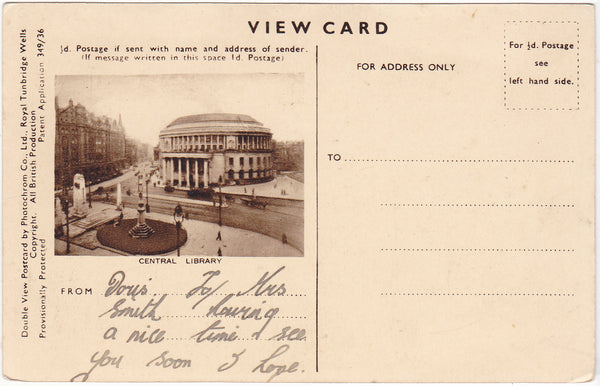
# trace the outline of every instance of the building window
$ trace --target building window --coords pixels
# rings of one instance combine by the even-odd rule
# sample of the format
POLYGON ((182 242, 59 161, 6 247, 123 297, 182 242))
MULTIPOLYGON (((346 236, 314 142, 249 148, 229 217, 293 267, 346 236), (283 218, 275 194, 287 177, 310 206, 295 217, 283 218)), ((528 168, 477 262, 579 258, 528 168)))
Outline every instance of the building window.
POLYGON ((234 163, 234 160, 231 156, 229 159, 229 166, 233 167, 234 163))
POLYGON ((233 180, 234 178, 234 172, 233 170, 229 170, 228 175, 229 180, 233 180))
POLYGON ((253 172, 251 168, 249 171, 249 178, 253 178, 253 172))
POLYGON ((250 157, 249 160, 249 164, 251 168, 253 165, 253 157, 250 157))
POLYGON ((261 158, 259 157, 257 157, 257 166, 259 166, 260 168, 261 162, 261 158))
POLYGON ((244 165, 244 158, 242 157, 241 156, 239 160, 240 166, 241 167, 245 166, 244 165))
POLYGON ((244 172, 245 171, 241 170, 239 172, 239 179, 244 179, 244 172))

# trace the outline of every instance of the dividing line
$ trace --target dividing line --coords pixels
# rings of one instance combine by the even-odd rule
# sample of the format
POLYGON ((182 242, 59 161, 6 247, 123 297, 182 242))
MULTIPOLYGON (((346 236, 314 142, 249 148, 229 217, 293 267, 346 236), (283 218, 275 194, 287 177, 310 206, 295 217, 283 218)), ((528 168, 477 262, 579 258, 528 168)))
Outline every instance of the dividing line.
POLYGON ((318 250, 319 236, 319 213, 318 198, 319 192, 318 188, 319 178, 318 171, 319 173, 319 134, 318 129, 319 115, 318 98, 319 94, 318 89, 319 74, 318 72, 319 68, 318 63, 318 44, 315 49, 315 92, 316 114, 315 118, 316 138, 316 149, 315 154, 316 158, 316 284, 315 318, 316 328, 316 333, 315 337, 316 342, 315 347, 315 369, 317 373, 319 370, 319 334, 318 323, 319 319, 318 310, 319 312, 318 303, 318 292, 319 288, 318 277, 319 272, 318 267, 318 262, 319 254, 318 250))

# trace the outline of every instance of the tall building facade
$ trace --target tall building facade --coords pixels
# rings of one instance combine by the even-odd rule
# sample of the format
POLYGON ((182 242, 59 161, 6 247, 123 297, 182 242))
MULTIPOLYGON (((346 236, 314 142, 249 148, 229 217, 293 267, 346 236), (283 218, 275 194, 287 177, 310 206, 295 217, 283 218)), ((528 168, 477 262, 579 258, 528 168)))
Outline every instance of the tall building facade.
POLYGON ((148 158, 148 146, 144 147, 139 141, 126 137, 120 114, 118 119, 112 119, 105 116, 98 116, 87 110, 82 104, 74 104, 72 98, 66 107, 60 107, 55 99, 56 121, 55 154, 55 186, 57 190, 64 186, 70 186, 73 181, 73 176, 78 173, 83 175, 88 182, 95 183, 114 177, 120 174, 123 168, 136 162, 141 159, 148 158))
POLYGON ((58 188, 65 184, 70 185, 76 172, 84 175, 86 180, 94 182, 108 176, 116 175, 125 164, 125 135, 120 116, 118 121, 104 116, 96 116, 80 104, 74 105, 72 98, 66 107, 60 108, 56 100, 55 175, 55 184, 58 188))
POLYGON ((250 116, 234 114, 202 114, 180 117, 175 120, 159 133, 160 163, 160 177, 162 183, 183 188, 204 187, 219 184, 247 184, 267 181, 273 178, 272 163, 272 135, 269 129, 250 116))

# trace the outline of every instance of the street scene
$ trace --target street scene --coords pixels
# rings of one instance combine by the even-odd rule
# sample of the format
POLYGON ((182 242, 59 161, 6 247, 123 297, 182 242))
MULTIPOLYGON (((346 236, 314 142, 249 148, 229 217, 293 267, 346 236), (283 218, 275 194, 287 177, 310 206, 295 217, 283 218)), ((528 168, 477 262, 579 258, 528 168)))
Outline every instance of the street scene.
POLYGON ((111 118, 69 98, 65 107, 57 96, 56 105, 55 207, 55 254, 81 256, 151 255, 176 256, 228 256, 291 257, 304 255, 304 145, 302 140, 278 141, 273 130, 250 116, 232 113, 206 113, 177 116, 168 124, 157 127, 154 145, 129 136, 126 111, 111 118))
MULTIPOLYGON (((303 225, 302 216, 303 208, 271 205, 261 209, 234 202, 222 206, 222 227, 218 225, 219 214, 218 203, 198 202, 189 198, 184 191, 165 193, 163 188, 156 187, 149 183, 149 195, 148 200, 150 211, 145 218, 174 223, 173 212, 178 203, 184 209, 183 226, 190 236, 187 242, 180 247, 181 255, 218 255, 219 247, 223 256, 302 256, 302 241, 303 225), (278 235, 288 234, 288 243, 283 243, 278 235), (222 240, 216 240, 220 232, 222 240)), ((92 186, 92 205, 84 219, 70 222, 70 255, 127 255, 128 253, 104 246, 96 238, 96 229, 100 224, 94 224, 94 219, 100 223, 105 222, 112 226, 119 219, 120 211, 116 209, 117 183, 121 183, 122 189, 123 217, 134 219, 138 214, 136 210, 138 195, 131 192, 137 192, 138 179, 135 174, 140 170, 133 168, 123 176, 92 186), (84 229, 88 222, 93 226, 88 229, 84 229)), ((65 255, 67 246, 66 235, 55 239, 57 255, 65 255)), ((153 167, 145 165, 139 169, 150 171, 153 167)), ((175 250, 164 255, 177 255, 175 250)), ((146 188, 144 184, 144 198, 146 188)))

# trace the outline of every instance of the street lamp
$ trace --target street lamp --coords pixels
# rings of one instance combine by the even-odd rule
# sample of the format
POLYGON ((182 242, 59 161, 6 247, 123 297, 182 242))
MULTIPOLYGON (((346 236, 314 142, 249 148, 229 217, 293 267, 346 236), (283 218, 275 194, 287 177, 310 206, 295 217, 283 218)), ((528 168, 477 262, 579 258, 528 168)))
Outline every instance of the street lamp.
POLYGON ((144 192, 143 191, 143 184, 142 179, 143 181, 143 176, 142 174, 138 174, 138 193, 144 192))
POLYGON ((176 226, 177 234, 177 240, 176 238, 177 246, 177 256, 180 256, 180 247, 179 243, 180 231, 184 217, 183 210, 179 203, 176 205, 173 215, 176 226))
POLYGON ((150 178, 149 178, 145 180, 146 184, 146 212, 149 213, 150 213, 149 200, 148 193, 149 195, 148 189, 148 185, 150 181, 150 178))
POLYGON ((92 208, 92 195, 91 188, 92 184, 90 180, 88 186, 87 184, 88 190, 88 196, 89 208, 92 208))
POLYGON ((62 209, 66 216, 66 254, 68 255, 70 252, 70 246, 69 225, 69 199, 67 189, 65 186, 63 189, 63 194, 61 198, 61 201, 62 209))
POLYGON ((222 204, 223 204, 222 200, 221 183, 219 183, 219 222, 219 226, 222 226, 222 204))

